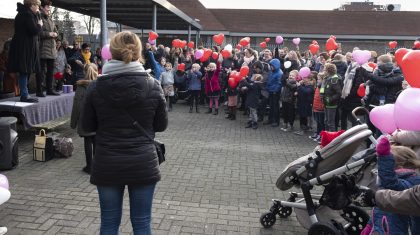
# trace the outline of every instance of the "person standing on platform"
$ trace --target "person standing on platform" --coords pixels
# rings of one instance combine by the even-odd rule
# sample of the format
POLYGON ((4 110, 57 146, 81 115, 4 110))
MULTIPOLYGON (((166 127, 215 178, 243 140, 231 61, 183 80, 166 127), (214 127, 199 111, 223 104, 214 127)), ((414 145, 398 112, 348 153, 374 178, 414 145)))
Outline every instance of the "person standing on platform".
POLYGON ((87 64, 94 63, 94 57, 91 52, 91 48, 89 44, 87 43, 83 43, 82 46, 81 50, 76 51, 70 59, 69 62, 70 66, 71 64, 73 75, 73 80, 71 81, 71 85, 75 86, 78 80, 84 79, 85 76, 84 71, 84 66, 87 64))
POLYGON ((15 26, 14 35, 10 46, 8 66, 10 72, 15 72, 19 73, 20 102, 38 102, 38 98, 33 98, 29 96, 28 87, 28 80, 31 74, 40 72, 40 66, 39 41, 38 37, 41 32, 43 23, 41 19, 37 15, 39 12, 39 7, 42 3, 38 0, 24 0, 23 3, 17 3, 17 9, 18 13, 15 19, 15 26))
POLYGON ((55 40, 58 35, 55 31, 54 33, 55 28, 54 23, 51 18, 51 8, 52 0, 41 0, 41 16, 43 23, 42 30, 40 34, 40 58, 41 70, 36 76, 36 97, 45 97, 43 90, 43 84, 45 81, 46 93, 48 95, 60 95, 59 93, 53 90, 53 76, 55 61, 57 54, 56 44, 55 40))

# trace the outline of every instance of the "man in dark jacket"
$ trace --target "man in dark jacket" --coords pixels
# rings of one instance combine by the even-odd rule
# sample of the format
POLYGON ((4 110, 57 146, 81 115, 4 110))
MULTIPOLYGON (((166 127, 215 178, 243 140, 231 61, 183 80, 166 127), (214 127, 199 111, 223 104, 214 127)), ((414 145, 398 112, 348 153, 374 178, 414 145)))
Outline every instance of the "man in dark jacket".
POLYGON ((37 73, 36 78, 36 96, 41 97, 45 97, 42 87, 42 83, 45 82, 46 90, 47 95, 60 95, 52 89, 54 64, 55 60, 57 56, 56 44, 55 40, 57 36, 55 29, 54 23, 51 18, 51 9, 52 0, 42 0, 40 10, 41 8, 41 17, 43 22, 43 26, 40 35, 40 56, 41 72, 37 73))
POLYGON ((341 86, 340 78, 337 74, 337 70, 335 65, 328 62, 325 66, 325 71, 328 76, 321 88, 320 92, 325 106, 326 120, 326 131, 336 131, 336 127, 335 122, 336 112, 340 99, 342 87, 341 86))
POLYGON ((10 72, 19 72, 19 86, 21 94, 20 101, 23 102, 38 102, 38 100, 29 96, 27 84, 29 78, 32 73, 36 73, 40 71, 39 56, 39 49, 38 36, 41 31, 42 24, 42 20, 37 18, 37 14, 39 11, 39 1, 33 0, 25 0, 23 4, 17 2, 17 9, 18 13, 15 19, 15 29, 13 38, 10 46, 8 66, 10 72))

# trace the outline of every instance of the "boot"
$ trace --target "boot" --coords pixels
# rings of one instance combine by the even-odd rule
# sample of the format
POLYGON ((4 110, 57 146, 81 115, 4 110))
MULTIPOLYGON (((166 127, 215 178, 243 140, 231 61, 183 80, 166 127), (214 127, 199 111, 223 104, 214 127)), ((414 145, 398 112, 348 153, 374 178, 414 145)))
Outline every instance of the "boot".
POLYGON ((227 113, 228 115, 224 118, 228 119, 231 119, 232 117, 232 107, 228 106, 228 110, 227 113))
POLYGON ((192 113, 193 111, 193 106, 190 106, 189 113, 192 113))
POLYGON ((254 125, 252 125, 253 122, 252 121, 248 121, 248 122, 245 128, 250 128, 254 125))
POLYGON ((209 108, 207 112, 204 113, 208 114, 212 113, 212 108, 209 108))
POLYGON ((55 96, 59 96, 61 94, 57 92, 51 89, 52 90, 47 90, 46 94, 49 95, 55 96))
POLYGON ((212 114, 214 115, 218 115, 218 108, 216 108, 214 113, 212 114))
POLYGON ((236 106, 233 106, 232 109, 232 118, 229 120, 236 120, 236 106))
POLYGON ((258 123, 257 122, 253 122, 252 125, 252 129, 257 129, 258 127, 258 123))
POLYGON ((200 113, 198 105, 196 105, 196 113, 200 113))

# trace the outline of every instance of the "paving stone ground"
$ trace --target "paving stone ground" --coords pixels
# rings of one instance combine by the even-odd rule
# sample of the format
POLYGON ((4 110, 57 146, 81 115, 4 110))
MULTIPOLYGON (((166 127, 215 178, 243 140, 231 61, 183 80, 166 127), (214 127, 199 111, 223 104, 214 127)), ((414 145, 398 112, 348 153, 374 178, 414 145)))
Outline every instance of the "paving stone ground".
MULTIPOLYGON (((275 186, 275 181, 285 166, 293 160, 311 151, 316 144, 306 136, 300 136, 283 132, 279 129, 261 125, 257 130, 245 129, 246 117, 239 113, 237 121, 227 121, 222 113, 217 116, 202 113, 206 109, 201 107, 201 113, 188 113, 188 106, 179 102, 169 116, 169 128, 157 137, 167 145, 167 160, 161 167, 162 179, 158 184, 154 198, 152 220, 153 234, 276 234, 306 234, 305 230, 299 225, 294 214, 286 219, 279 219, 271 229, 263 229, 259 222, 260 215, 270 207, 272 198, 286 199, 289 193, 279 191, 275 186)), ((81 171, 84 164, 83 141, 66 123, 55 131, 72 138, 75 146, 74 155, 69 159, 59 158, 44 163, 32 161, 32 146, 35 131, 20 131, 20 165, 14 170, 3 172, 9 179, 12 198, 0 207, 0 225, 7 226, 10 234, 99 234, 100 214, 98 198, 96 187, 89 183, 89 176, 81 171)), ((123 216, 120 230, 121 234, 131 234, 128 199, 126 193, 123 216)))

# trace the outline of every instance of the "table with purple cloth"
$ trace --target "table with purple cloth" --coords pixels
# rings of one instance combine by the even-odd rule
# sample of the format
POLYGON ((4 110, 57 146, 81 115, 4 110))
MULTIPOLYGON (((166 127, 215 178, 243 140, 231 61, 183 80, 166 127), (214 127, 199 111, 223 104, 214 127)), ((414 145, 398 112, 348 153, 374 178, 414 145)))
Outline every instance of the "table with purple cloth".
POLYGON ((51 121, 64 116, 71 114, 73 104, 74 92, 70 93, 62 94, 59 96, 47 96, 39 99, 39 103, 31 103, 19 102, 19 97, 17 97, 0 100, 0 116, 9 116, 13 115, 21 119, 22 122, 25 129, 29 129, 35 125, 51 121))

